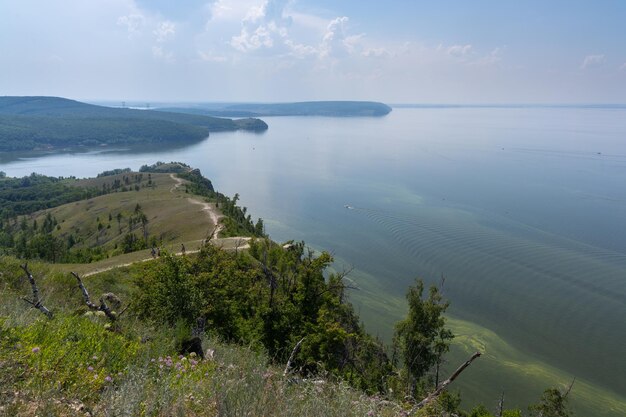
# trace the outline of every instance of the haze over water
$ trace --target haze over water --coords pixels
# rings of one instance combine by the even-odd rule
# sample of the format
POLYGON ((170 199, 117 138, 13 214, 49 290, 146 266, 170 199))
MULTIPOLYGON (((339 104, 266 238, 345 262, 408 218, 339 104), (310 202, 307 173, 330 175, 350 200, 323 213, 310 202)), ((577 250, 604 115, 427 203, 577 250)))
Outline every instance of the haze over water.
POLYGON ((571 374, 613 391, 626 401, 626 358, 624 354, 626 301, 626 111, 622 109, 542 108, 426 108, 396 109, 385 118, 347 118, 285 117, 264 118, 270 127, 264 135, 240 132, 215 134, 200 143, 181 148, 162 150, 152 147, 130 150, 49 155, 15 160, 9 155, 0 156, 0 169, 15 177, 35 172, 51 175, 93 176, 107 169, 128 167, 135 168, 158 161, 181 161, 200 169, 222 193, 240 193, 242 205, 265 220, 267 230, 274 240, 305 240, 312 248, 330 250, 338 260, 337 268, 354 266, 350 279, 362 290, 354 292, 355 303, 369 329, 389 340, 393 324, 403 312, 400 300, 416 275, 436 284, 445 275, 445 295, 451 302, 450 315, 489 328, 518 349, 571 374))

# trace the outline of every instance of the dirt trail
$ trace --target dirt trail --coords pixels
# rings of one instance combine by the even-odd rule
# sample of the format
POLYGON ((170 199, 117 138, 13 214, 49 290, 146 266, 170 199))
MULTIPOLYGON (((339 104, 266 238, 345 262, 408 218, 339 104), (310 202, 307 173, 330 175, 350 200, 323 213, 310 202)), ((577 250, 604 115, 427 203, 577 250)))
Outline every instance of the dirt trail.
MULTIPOLYGON (((209 203, 190 197, 186 198, 190 203, 197 204, 202 206, 202 210, 206 212, 209 217, 211 221, 216 227, 213 235, 217 237, 222 230, 223 226, 219 221, 222 216, 214 206, 209 203)), ((170 174, 170 176, 176 183, 170 188, 170 192, 173 193, 185 182, 183 180, 175 176, 175 174, 170 174)))
MULTIPOLYGON (((249 237, 230 237, 228 238, 215 238, 210 241, 211 244, 221 247, 225 250, 230 251, 250 249, 248 242, 251 238, 249 237)), ((156 259, 151 256, 147 256, 147 257, 129 262, 117 264, 101 268, 97 268, 81 275, 86 277, 118 268, 130 266, 134 264, 150 261, 156 259)), ((200 252, 200 249, 194 249, 190 250, 186 250, 184 254, 192 254, 200 252)), ((183 256, 183 252, 174 252, 174 256, 183 256)), ((194 243, 199 243, 204 241, 196 241, 192 242, 184 242, 185 244, 194 243)))
MULTIPOLYGON (((202 211, 205 211, 216 228, 213 234, 213 237, 210 242, 215 245, 223 247, 231 244, 233 248, 225 248, 229 250, 249 249, 248 241, 251 239, 247 237, 216 238, 222 230, 224 226, 220 223, 221 213, 211 204, 196 198, 186 197, 190 203, 202 206, 202 211)), ((132 265, 136 263, 145 262, 155 259, 152 256, 130 262, 118 264, 94 270, 83 274, 86 277, 118 268, 132 265)), ((185 182, 171 173, 170 177, 176 182, 169 190, 173 195, 179 187, 185 182)), ((187 250, 185 254, 199 253, 199 249, 195 250, 187 250)), ((182 251, 174 254, 182 257, 182 251)))

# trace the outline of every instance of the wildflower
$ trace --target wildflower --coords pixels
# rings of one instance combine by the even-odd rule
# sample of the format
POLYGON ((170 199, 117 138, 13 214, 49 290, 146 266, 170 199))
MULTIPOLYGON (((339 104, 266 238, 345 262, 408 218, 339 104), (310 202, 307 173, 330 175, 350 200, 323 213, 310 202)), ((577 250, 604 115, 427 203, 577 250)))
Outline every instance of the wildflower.
POLYGON ((149 361, 152 363, 156 362, 155 361, 155 359, 153 358, 149 361))
POLYGON ((94 370, 94 368, 92 366, 88 366, 87 370, 91 372, 95 371, 94 370))
POLYGON ((107 376, 103 379, 107 382, 111 382, 112 381, 112 377, 111 376, 107 376))
POLYGON ((92 360, 97 361, 98 359, 98 358, 95 354, 92 358, 92 360))
POLYGON ((33 347, 32 349, 32 353, 36 354, 37 353, 41 350, 40 349, 39 347, 33 347))
POLYGON ((192 352, 188 355, 191 357, 195 357, 196 355, 196 353, 194 352, 192 352))
POLYGON ((184 357, 185 356, 181 354, 180 356, 179 354, 179 359, 181 359, 181 361, 184 357))

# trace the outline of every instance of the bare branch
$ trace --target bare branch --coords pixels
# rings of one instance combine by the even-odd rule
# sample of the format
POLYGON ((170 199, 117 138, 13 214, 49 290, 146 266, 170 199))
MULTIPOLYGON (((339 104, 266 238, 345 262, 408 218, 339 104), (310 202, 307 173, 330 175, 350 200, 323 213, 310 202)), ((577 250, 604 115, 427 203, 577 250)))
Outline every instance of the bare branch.
POLYGON ((133 301, 129 302, 127 306, 117 315, 117 319, 118 318, 131 306, 132 302, 133 301))
POLYGON ((98 306, 91 301, 89 294, 81 279, 79 275, 73 272, 70 273, 77 279, 79 287, 83 295, 83 297, 88 308, 92 310, 103 311, 108 318, 112 321, 116 321, 117 317, 111 310, 105 302, 104 297, 100 298, 100 306, 98 306))
POLYGON ((115 314, 113 313, 104 300, 103 296, 100 300, 101 306, 100 304, 99 310, 104 312, 107 317, 112 321, 115 321, 117 318, 115 314))
POLYGON ((33 295, 33 300, 31 301, 24 298, 25 302, 26 301, 34 307, 38 309, 49 318, 52 318, 53 316, 52 312, 43 305, 39 297, 39 290, 36 284, 35 280, 33 276, 29 270, 26 262, 23 266, 22 264, 21 267, 24 271, 30 283, 32 289, 33 295))
POLYGON ((70 273, 77 279, 78 283, 78 285, 82 293, 86 303, 89 308, 93 310, 98 310, 98 306, 91 302, 89 294, 81 279, 79 275, 74 272, 70 273))
POLYGON ((285 376, 289 374, 291 366, 291 364, 296 354, 305 338, 304 336, 295 346, 291 353, 285 368, 283 375, 285 376))
POLYGON ((414 407, 407 415, 410 415, 422 408, 437 398, 447 387, 451 383, 477 358, 482 355, 480 352, 476 352, 464 363, 446 380, 441 383, 435 390, 414 407))
POLYGON ((568 388, 564 394, 563 393, 563 398, 566 398, 569 394, 576 380, 576 377, 574 377, 568 388))

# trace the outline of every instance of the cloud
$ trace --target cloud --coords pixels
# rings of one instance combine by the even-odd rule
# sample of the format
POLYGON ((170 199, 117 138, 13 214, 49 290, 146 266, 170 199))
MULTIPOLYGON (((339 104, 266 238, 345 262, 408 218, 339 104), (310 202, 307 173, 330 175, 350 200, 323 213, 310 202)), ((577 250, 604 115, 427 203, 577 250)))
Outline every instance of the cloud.
POLYGON ((450 56, 458 58, 462 58, 466 56, 472 52, 472 45, 468 44, 464 45, 453 45, 449 47, 446 49, 446 53, 450 56))
POLYGON ((349 27, 349 18, 346 16, 341 16, 330 21, 327 26, 326 31, 323 36, 321 44, 319 48, 319 54, 320 58, 332 57, 344 57, 354 53, 358 50, 359 42, 364 38, 365 34, 348 35, 349 27))
POLYGON ((117 20, 117 25, 125 27, 128 33, 129 37, 133 36, 140 33, 142 28, 145 24, 146 19, 142 14, 134 13, 124 16, 120 16, 117 20))
POLYGON ((624 63, 620 66, 620 70, 622 71, 626 71, 626 62, 624 63))
POLYGON ((176 27, 174 23, 166 20, 158 24, 156 29, 152 32, 156 37, 156 42, 164 42, 169 38, 174 36, 176 32, 176 27))
POLYGON ((587 55, 584 59, 580 67, 583 70, 594 67, 596 67, 600 65, 605 62, 605 55, 603 54, 598 54, 596 55, 587 55))
POLYGON ((287 39, 288 33, 288 29, 292 22, 292 17, 285 15, 286 0, 266 0, 259 6, 250 7, 241 23, 242 27, 239 34, 232 37, 230 42, 231 46, 241 52, 255 51, 262 48, 269 49, 285 43, 278 41, 287 39))
POLYGON ((271 48, 274 44, 272 35, 266 26, 258 26, 252 33, 248 32, 248 29, 244 27, 238 36, 234 36, 231 40, 231 45, 236 49, 242 52, 246 52, 256 50, 262 47, 271 48))

